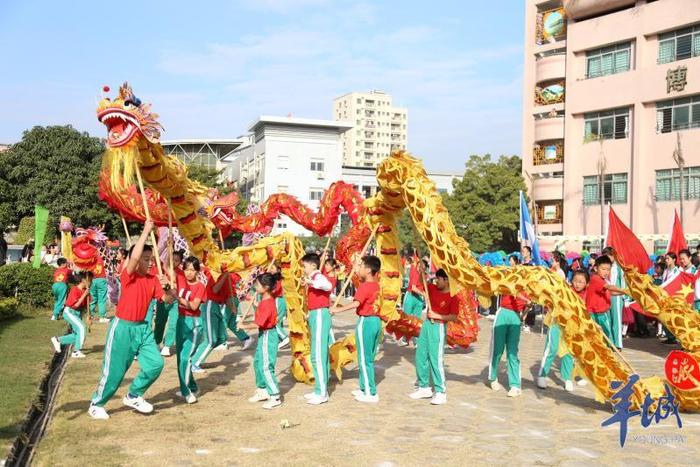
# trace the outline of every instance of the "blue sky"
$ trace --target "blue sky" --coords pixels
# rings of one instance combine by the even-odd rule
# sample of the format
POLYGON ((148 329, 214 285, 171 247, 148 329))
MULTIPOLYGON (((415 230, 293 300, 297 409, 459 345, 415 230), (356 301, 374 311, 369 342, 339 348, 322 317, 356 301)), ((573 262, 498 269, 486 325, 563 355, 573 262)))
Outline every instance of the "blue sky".
POLYGON ((236 137, 243 133, 258 114, 287 115, 312 118, 332 118, 332 99, 347 92, 381 89, 393 95, 395 105, 409 108, 408 149, 426 162, 429 169, 461 171, 469 153, 519 154, 521 141, 523 6, 521 1, 376 1, 292 0, 132 1, 104 2, 81 0, 68 2, 0 0, 0 104, 0 143, 18 142, 23 131, 35 125, 68 124, 98 137, 106 134, 95 118, 94 109, 103 84, 115 89, 127 79, 140 99, 152 103, 166 129, 163 139, 236 137))

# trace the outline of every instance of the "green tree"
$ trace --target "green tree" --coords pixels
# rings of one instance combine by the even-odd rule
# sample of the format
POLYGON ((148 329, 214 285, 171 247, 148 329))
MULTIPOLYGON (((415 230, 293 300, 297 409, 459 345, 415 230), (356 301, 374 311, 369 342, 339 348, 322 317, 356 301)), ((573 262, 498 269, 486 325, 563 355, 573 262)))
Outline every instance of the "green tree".
POLYGON ((519 191, 526 189, 521 173, 521 159, 516 156, 502 156, 496 161, 492 161, 490 153, 483 156, 472 155, 467 162, 463 179, 454 182, 453 192, 445 198, 445 203, 458 234, 468 240, 473 251, 478 252, 497 250, 513 251, 518 248, 517 234, 519 219, 519 191))

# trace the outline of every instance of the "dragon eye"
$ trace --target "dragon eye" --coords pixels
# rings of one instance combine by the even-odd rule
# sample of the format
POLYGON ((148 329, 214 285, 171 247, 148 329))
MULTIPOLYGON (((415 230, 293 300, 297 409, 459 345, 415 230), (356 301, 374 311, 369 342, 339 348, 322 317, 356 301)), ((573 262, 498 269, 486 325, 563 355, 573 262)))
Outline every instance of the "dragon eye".
POLYGON ((130 100, 126 100, 124 103, 124 107, 127 108, 131 108, 133 106, 133 102, 130 100))

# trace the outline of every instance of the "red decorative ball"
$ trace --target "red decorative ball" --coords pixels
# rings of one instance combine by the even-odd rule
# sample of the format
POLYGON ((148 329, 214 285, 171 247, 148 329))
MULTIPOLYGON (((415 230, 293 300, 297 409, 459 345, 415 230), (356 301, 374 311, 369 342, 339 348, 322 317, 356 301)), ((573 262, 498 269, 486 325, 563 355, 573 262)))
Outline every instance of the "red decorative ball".
POLYGON ((109 86, 105 86, 102 88, 104 92, 108 92, 110 91, 110 87, 109 86))

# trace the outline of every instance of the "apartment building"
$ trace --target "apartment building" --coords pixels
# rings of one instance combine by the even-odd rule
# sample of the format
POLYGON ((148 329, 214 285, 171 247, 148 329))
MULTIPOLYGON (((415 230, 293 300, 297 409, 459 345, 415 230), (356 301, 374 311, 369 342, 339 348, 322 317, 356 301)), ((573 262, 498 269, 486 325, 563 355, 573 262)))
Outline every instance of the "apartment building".
POLYGON ((684 229, 692 243, 700 231, 700 71, 700 0, 526 0, 523 118, 523 171, 536 214, 541 242, 545 248, 598 248, 605 228, 608 205, 638 234, 649 251, 664 248, 674 211, 683 209, 684 229))

